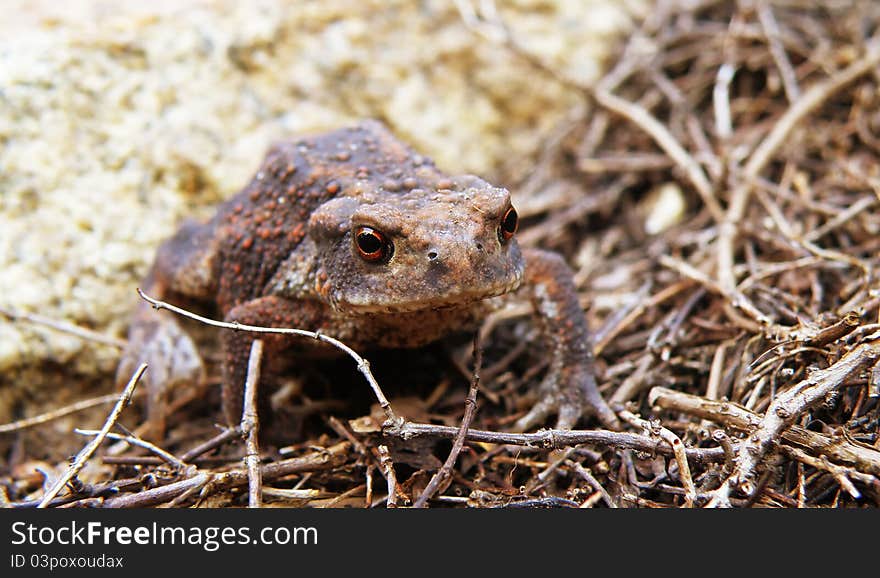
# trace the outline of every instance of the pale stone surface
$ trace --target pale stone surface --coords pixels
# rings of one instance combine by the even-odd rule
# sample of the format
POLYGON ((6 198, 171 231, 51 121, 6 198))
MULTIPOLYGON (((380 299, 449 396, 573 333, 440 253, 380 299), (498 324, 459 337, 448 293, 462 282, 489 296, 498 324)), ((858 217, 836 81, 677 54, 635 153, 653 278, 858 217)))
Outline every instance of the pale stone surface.
MULTIPOLYGON (((449 171, 501 176, 512 160, 527 163, 548 132, 580 97, 466 26, 452 0, 204 1, 181 4, 164 0, 147 3, 76 0, 68 3, 12 1, 14 18, 2 19, 0 32, 0 306, 38 313, 123 337, 137 286, 159 242, 173 231, 183 216, 207 216, 211 205, 235 192, 248 181, 270 142, 300 132, 332 128, 366 117, 378 118, 449 171)), ((96 385, 108 389, 118 351, 62 333, 0 318, 0 422, 64 403, 96 385)), ((523 45, 581 82, 596 80, 614 40, 632 26, 632 18, 646 9, 646 1, 578 0, 517 0, 498 3, 500 14, 523 45)))

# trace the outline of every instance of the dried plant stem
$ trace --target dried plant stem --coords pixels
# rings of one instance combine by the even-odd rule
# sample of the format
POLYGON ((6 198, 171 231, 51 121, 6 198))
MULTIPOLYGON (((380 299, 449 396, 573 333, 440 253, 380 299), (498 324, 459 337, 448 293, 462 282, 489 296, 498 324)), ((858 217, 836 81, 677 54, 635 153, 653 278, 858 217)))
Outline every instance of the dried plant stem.
POLYGON ((597 336, 594 346, 594 355, 598 356, 615 338, 642 316, 651 308, 656 306, 676 296, 680 293, 694 285, 694 281, 690 279, 686 279, 668 286, 663 289, 656 294, 647 299, 641 299, 633 309, 627 314, 613 327, 604 332, 599 336, 597 336))
POLYGON ((855 499, 861 498, 861 494, 851 481, 850 478, 855 479, 867 485, 872 486, 876 489, 880 489, 880 481, 876 478, 853 469, 840 466, 829 462, 824 456, 814 457, 799 449, 785 446, 779 448, 785 454, 802 463, 827 472, 831 474, 838 482, 841 487, 855 499))
POLYGON ((860 317, 858 313, 851 311, 835 323, 818 331, 816 334, 811 336, 804 340, 804 345, 811 347, 821 347, 833 342, 853 332, 860 324, 860 317))
MULTIPOLYGON (((143 448, 158 456, 162 460, 172 466, 179 471, 186 471, 190 466, 169 452, 159 447, 152 443, 135 436, 110 433, 106 433, 104 438, 114 440, 123 441, 131 445, 143 448)), ((90 436, 96 436, 102 433, 98 430, 88 430, 76 428, 74 432, 81 435, 90 436)))
MULTIPOLYGON (((711 279, 705 274, 687 263, 666 255, 661 255, 658 260, 662 265, 676 271, 681 275, 696 281, 712 292, 725 297, 732 304, 739 308, 754 320, 764 326, 774 326, 772 320, 758 309, 741 293, 735 288, 728 289, 711 279)), ((778 327, 773 333, 781 333, 778 327)))
MULTIPOLYGON (((119 393, 115 393, 84 400, 39 415, 9 423, 0 425, 0 434, 10 433, 39 425, 97 406, 118 401, 119 397, 119 393)), ((141 395, 141 391, 137 391, 132 394, 132 399, 135 399, 141 395)))
POLYGON ((847 377, 871 364, 875 363, 880 356, 880 339, 876 339, 858 345, 828 368, 812 372, 807 378, 779 394, 771 404, 757 428, 740 447, 738 451, 735 470, 714 494, 709 506, 725 506, 729 504, 729 492, 735 488, 751 495, 754 487, 752 480, 759 464, 780 438, 782 432, 789 426, 805 411, 821 401, 829 394, 837 389, 847 377))
POLYGON ((139 380, 147 368, 147 364, 141 364, 134 373, 120 395, 116 404, 108 416, 102 428, 92 440, 79 452, 74 460, 65 472, 46 493, 37 508, 46 508, 59 493, 77 474, 98 448, 118 419, 121 413, 131 400, 131 396, 139 380))
POLYGON ((620 418, 634 426, 641 428, 648 432, 659 437, 669 445, 672 451, 679 469, 679 476, 685 489, 685 507, 689 508, 693 507, 696 496, 696 490, 689 467, 684 445, 680 438, 670 430, 655 423, 650 422, 627 410, 618 410, 620 418))
POLYGON ((240 427, 233 427, 235 428, 224 429, 221 433, 189 450, 182 455, 180 459, 185 462, 189 462, 218 447, 234 439, 241 437, 242 433, 240 427))
MULTIPOLYGON (((112 508, 129 508, 148 507, 170 502, 176 499, 179 503, 182 497, 190 495, 193 491, 218 492, 249 483, 248 471, 239 469, 220 473, 198 472, 191 477, 177 482, 143 491, 139 493, 106 499, 103 503, 103 507, 112 508)), ((331 469, 339 467, 347 461, 351 443, 341 442, 331 447, 304 456, 261 465, 261 478, 266 481, 293 474, 331 469)))
POLYGON ((596 102, 610 111, 629 120, 651 136, 658 145, 686 174, 716 222, 721 222, 725 214, 716 197, 714 188, 701 167, 667 128, 643 107, 615 95, 611 92, 630 74, 641 57, 638 53, 629 58, 624 57, 615 69, 599 82, 594 90, 552 67, 520 45, 494 9, 489 10, 483 9, 479 15, 471 3, 464 0, 456 0, 456 5, 466 26, 493 42, 502 43, 533 66, 549 74, 563 84, 592 94, 596 102))
MULTIPOLYGON (((648 401, 650 405, 676 412, 680 412, 706 419, 723 427, 746 433, 752 433, 761 423, 763 417, 729 401, 713 400, 661 387, 654 387, 649 394, 648 401)), ((781 437, 786 443, 815 455, 823 455, 834 461, 875 476, 880 476, 880 451, 864 445, 856 444, 846 439, 834 438, 821 433, 808 430, 798 425, 792 425, 782 433, 781 437)))
POLYGON ((763 139, 750 156, 739 178, 739 184, 733 189, 725 220, 721 221, 718 240, 718 281, 725 290, 732 291, 736 286, 734 271, 734 248, 738 225, 743 218, 754 182, 778 150, 795 126, 842 88, 875 69, 880 63, 880 39, 874 38, 869 41, 867 53, 862 57, 824 81, 815 85, 797 99, 774 125, 769 134, 763 139))
POLYGON ((257 408, 257 396, 263 347, 263 340, 257 339, 252 342, 247 369, 241 423, 241 429, 246 438, 246 448, 245 463, 249 480, 248 508, 259 508, 262 504, 262 481, 260 467, 260 454, 258 441, 259 423, 257 408))
MULTIPOLYGON (((621 449, 630 449, 643 452, 673 455, 673 451, 667 442, 657 438, 626 432, 617 432, 606 430, 569 430, 547 429, 532 433, 512 433, 470 429, 466 435, 466 441, 481 442, 546 449, 564 449, 574 445, 591 444, 621 449)), ((386 427, 382 432, 386 435, 391 435, 405 439, 418 436, 431 436, 449 439, 455 439, 459 432, 459 427, 405 422, 403 425, 386 427)), ((724 460, 724 450, 719 448, 685 448, 685 453, 689 461, 700 463, 720 462, 724 460)))
POLYGON ((780 31, 771 7, 766 0, 760 0, 757 4, 757 14, 767 39, 770 52, 779 70, 786 96, 789 102, 794 102, 800 97, 800 91, 795 73, 780 39, 780 31))
POLYGON ((74 335, 82 339, 122 349, 126 346, 126 342, 67 322, 57 320, 46 316, 18 311, 4 307, 0 307, 0 314, 14 320, 24 320, 34 324, 45 326, 57 331, 74 335))
POLYGON ((432 477, 428 484, 413 504, 414 509, 426 507, 428 501, 452 475, 452 470, 459 455, 464 445, 466 435, 476 413, 476 398, 480 381, 480 371, 482 364, 482 349, 480 345, 480 333, 476 332, 474 339, 473 351, 474 355, 474 369, 468 394, 465 403, 465 408, 459 429, 459 433, 454 440, 452 448, 440 470, 432 477))
MULTIPOLYGON (((242 437, 240 426, 225 429, 219 434, 187 451, 177 459, 188 467, 189 463, 197 460, 204 454, 228 442, 242 437)), ((132 457, 105 455, 101 461, 108 464, 126 464, 157 465, 166 460, 147 456, 133 456, 132 457)), ((149 449, 147 445, 132 442, 131 440, 139 440, 145 444, 152 445, 136 436, 119 436, 112 434, 108 434, 109 438, 125 441, 149 449)))
POLYGON ((393 411, 390 404, 369 369, 369 362, 341 341, 317 332, 291 328, 273 328, 249 325, 234 322, 230 323, 214 320, 194 313, 148 296, 139 288, 138 294, 157 309, 164 309, 211 326, 240 331, 247 331, 257 333, 296 335, 318 340, 331 345, 346 353, 356 362, 358 371, 364 376, 374 393, 388 420, 392 422, 402 421, 393 411))
POLYGON ((613 509, 618 507, 604 487, 599 482, 588 469, 584 468, 581 464, 572 460, 566 460, 566 465, 571 468, 595 490, 599 493, 602 499, 608 507, 613 509))
POLYGON ((724 218, 724 212, 716 197, 715 191, 702 168, 670 132, 666 127, 642 107, 617 96, 602 87, 602 82, 594 93, 597 102, 609 110, 631 121, 652 137, 655 141, 673 160, 685 173, 699 194, 707 208, 717 222, 722 222, 724 218))
POLYGON ((717 399, 720 397, 719 393, 721 386, 722 378, 722 374, 724 370, 727 345, 723 343, 716 348, 710 367, 709 376, 707 381, 706 396, 709 399, 717 399))
POLYGON ((387 491, 386 508, 394 508, 398 507, 397 500, 397 482, 393 464, 388 447, 381 443, 377 448, 379 459, 379 466, 387 482, 387 491))

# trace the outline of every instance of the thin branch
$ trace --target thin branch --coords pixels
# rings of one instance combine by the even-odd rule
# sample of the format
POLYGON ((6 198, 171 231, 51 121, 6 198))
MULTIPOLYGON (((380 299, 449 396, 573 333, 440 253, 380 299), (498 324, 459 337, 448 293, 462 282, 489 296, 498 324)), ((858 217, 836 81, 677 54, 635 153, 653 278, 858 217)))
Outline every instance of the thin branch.
POLYGON ((813 86, 790 106, 752 153, 740 176, 739 184, 734 187, 726 217, 720 224, 718 243, 718 279, 723 288, 732 289, 737 285, 733 270, 734 264, 734 246, 737 233, 737 226, 743 218, 754 182, 785 141, 793 129, 812 112, 823 104, 838 91, 860 77, 874 70, 880 63, 880 38, 872 38, 868 43, 868 49, 864 56, 824 81, 813 86))
POLYGON ((838 482, 841 487, 855 499, 861 498, 861 494, 851 481, 850 477, 870 486, 880 487, 877 478, 862 473, 855 470, 837 465, 829 462, 824 456, 814 457, 799 449, 785 446, 779 449, 784 453, 800 462, 830 473, 838 482))
POLYGON ((240 331, 247 331, 257 333, 296 335, 311 338, 331 345, 346 353, 356 362, 358 371, 364 376, 374 393, 388 420, 392 422, 398 422, 402 421, 393 411, 390 404, 370 371, 368 361, 342 342, 319 332, 315 332, 292 328, 273 328, 249 325, 236 322, 230 323, 213 320, 151 297, 138 288, 137 291, 140 296, 158 310, 164 309, 211 326, 240 331))
MULTIPOLYGON (((736 431, 751 434, 762 422, 762 416, 730 401, 713 400, 661 387, 653 387, 648 396, 648 403, 659 408, 695 416, 736 431)), ((795 424, 782 432, 781 437, 784 442, 815 455, 823 455, 834 461, 870 474, 880 476, 880 451, 868 446, 856 444, 844 439, 809 430, 795 424)))
POLYGON ((831 325, 820 330, 813 335, 808 337, 804 341, 804 345, 811 347, 821 347, 830 343, 834 342, 851 333, 860 325, 860 315, 852 310, 839 320, 831 325))
MULTIPOLYGON (((112 440, 123 441, 131 445, 143 448, 151 452, 176 469, 176 470, 183 471, 187 470, 190 466, 186 463, 169 452, 141 438, 131 435, 126 435, 111 433, 106 433, 105 437, 112 440)), ((92 436, 97 436, 101 434, 101 430, 87 430, 78 428, 73 431, 79 435, 92 436)))
POLYGON ((724 218, 724 212, 716 197, 715 191, 702 168, 662 123, 641 106, 621 98, 602 88, 602 82, 594 93, 597 102, 609 110, 629 120, 652 137, 655 141, 685 173, 715 220, 720 223, 724 218))
POLYGON ((627 76, 632 72, 634 63, 641 61, 644 55, 635 50, 633 54, 627 54, 616 67, 599 82, 595 90, 547 64, 540 58, 518 44, 506 25, 497 13, 492 2, 481 4, 480 14, 475 10, 472 3, 466 0, 456 0, 455 4, 465 25, 490 41, 503 44, 534 67, 547 73, 563 84, 592 95, 598 103, 607 109, 629 120, 646 132, 686 174, 716 222, 721 222, 724 217, 724 211, 716 198, 714 188, 702 168, 670 132, 643 107, 614 95, 612 91, 627 76))
POLYGON ((387 489, 386 508, 397 508, 397 482, 393 464, 388 447, 382 443, 377 449, 379 457, 379 466, 387 482, 387 489))
POLYGON ((722 380, 722 375, 724 370, 726 353, 727 349, 727 344, 723 343, 718 345, 714 353, 708 376, 706 390, 706 397, 709 399, 718 399, 722 380))
MULTIPOLYGON (((232 440, 239 439, 243 436, 239 425, 231 428, 224 428, 221 433, 189 450, 180 457, 180 461, 186 464, 196 461, 204 461, 212 458, 205 458, 199 460, 200 456, 232 440)), ((103 456, 102 462, 109 464, 125 464, 156 465, 160 464, 162 460, 151 456, 103 456)), ((140 440, 141 438, 130 436, 134 439, 140 440)))
POLYGON ((248 501, 248 508, 261 508, 262 482, 260 471, 260 454, 258 441, 259 423, 257 408, 258 387, 263 347, 263 340, 257 339, 252 342, 249 357, 246 378, 241 422, 240 427, 246 438, 246 449, 245 462, 248 473, 249 486, 248 501))
POLYGON ((880 356, 880 339, 875 339, 857 346, 828 368, 814 371, 805 379, 779 394, 769 407, 757 429, 739 448, 735 470, 715 493, 708 506, 724 505, 729 496, 730 490, 736 488, 747 494, 751 494, 754 488, 752 481, 756 469, 763 459, 777 442, 782 432, 789 426, 805 411, 822 401, 826 396, 834 391, 852 374, 877 361, 880 356))
POLYGON ((37 508, 45 508, 77 474, 98 448, 118 419, 121 413, 131 400, 131 396, 137 384, 147 367, 145 363, 139 366, 120 395, 116 404, 108 416, 103 426, 96 436, 79 452, 73 462, 64 473, 46 493, 37 508))
MULTIPOLYGON (((98 406, 118 401, 119 397, 118 392, 80 401, 39 415, 5 424, 0 424, 0 434, 10 433, 43 424, 61 418, 65 416, 98 406)), ((135 399, 143 394, 139 391, 133 393, 132 398, 135 399)))
POLYGON ((633 399, 646 387, 647 377, 650 368, 655 362, 654 356, 648 355, 644 355, 637 363, 634 371, 623 380, 608 400, 609 405, 624 404, 633 399))
POLYGON ((757 14, 762 28, 766 36, 771 54, 778 68, 786 96, 789 102, 795 102, 800 96, 800 91, 795 73, 780 38, 780 30, 771 7, 765 0, 760 0, 757 5, 757 14))
POLYGON ((723 449, 725 456, 723 471, 726 476, 733 470, 735 457, 734 448, 729 436, 722 429, 717 429, 711 435, 712 439, 718 443, 723 449))
POLYGON ((37 314, 23 312, 5 307, 0 307, 0 314, 12 320, 23 320, 31 323, 48 327, 56 331, 67 333, 81 338, 90 341, 99 343, 120 349, 123 349, 126 345, 126 341, 111 337, 98 332, 87 329, 68 322, 61 321, 37 314))
POLYGON ((566 460, 566 464, 570 467, 595 490, 599 493, 602 499, 608 507, 613 509, 618 507, 607 491, 592 474, 588 469, 583 467, 580 463, 572 460, 566 460))
POLYGON ((804 235, 803 241, 813 243, 824 236, 850 221, 855 217, 862 214, 877 203, 877 198, 872 196, 864 196, 819 227, 804 235))
POLYGON ((231 428, 225 429, 219 434, 203 443, 198 445, 184 453, 180 459, 185 462, 189 462, 218 447, 234 439, 241 437, 242 433, 240 427, 231 428))
POLYGON ((627 410, 616 411, 621 419, 633 425, 659 437, 668 444, 672 450, 679 468, 679 477, 685 489, 685 508, 692 508, 696 497, 696 489, 690 471, 684 445, 680 438, 670 430, 657 423, 651 422, 627 410))
POLYGON ((434 475, 413 505, 414 509, 426 507, 428 501, 452 475, 452 470, 459 455, 464 445, 466 435, 476 413, 476 398, 480 381, 480 372, 482 365, 482 349, 480 345, 480 333, 476 332, 474 339, 473 347, 474 361, 474 369, 468 394, 465 403, 465 408, 458 434, 454 440, 452 448, 446 460, 438 472, 434 475))
POLYGON ((694 285, 694 281, 690 279, 685 279, 668 286, 649 298, 638 300, 632 310, 622 317, 617 324, 603 331, 595 337, 594 355, 598 356, 614 339, 635 322, 651 308, 655 307, 676 296, 680 293, 694 285))
MULTIPOLYGON (((627 432, 616 432, 608 430, 569 430, 547 429, 532 433, 512 433, 470 429, 465 437, 468 442, 482 442, 546 449, 562 449, 581 444, 593 444, 621 449, 628 449, 654 454, 673 455, 673 451, 669 444, 660 439, 627 432)), ((405 422, 399 426, 389 426, 383 429, 383 433, 404 439, 420 436, 431 436, 448 439, 455 439, 461 428, 448 426, 405 422)), ((724 451, 720 448, 685 448, 685 454, 689 460, 700 463, 707 463, 723 461, 724 451)))
MULTIPOLYGON (((102 506, 108 508, 137 508, 154 506, 178 499, 194 491, 203 491, 207 494, 223 491, 250 483, 246 468, 219 473, 199 472, 190 478, 130 495, 113 497, 105 500, 102 506), (210 488, 202 490, 210 482, 210 488)), ((270 481, 285 476, 306 472, 332 469, 339 467, 346 462, 351 445, 347 442, 341 442, 329 448, 303 456, 261 465, 261 476, 264 481, 270 481)))
POLYGON ((710 291, 726 298, 730 304, 747 314, 773 334, 778 334, 785 331, 775 325, 772 319, 756 308, 747 297, 735 288, 727 288, 723 285, 714 281, 708 276, 691 265, 667 255, 660 255, 659 260, 660 264, 677 272, 681 275, 697 282, 710 291))

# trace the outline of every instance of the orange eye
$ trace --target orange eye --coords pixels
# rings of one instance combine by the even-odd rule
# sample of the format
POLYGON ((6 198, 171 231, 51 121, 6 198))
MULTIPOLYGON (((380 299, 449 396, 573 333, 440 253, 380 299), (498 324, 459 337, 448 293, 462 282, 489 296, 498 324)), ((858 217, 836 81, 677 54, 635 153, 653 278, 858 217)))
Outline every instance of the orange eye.
POLYGON ((518 215, 516 211, 513 207, 509 207, 502 218, 498 231, 499 240, 503 243, 511 239, 517 231, 518 225, 518 215))
POLYGON ((383 233, 367 226, 360 226, 355 231, 355 245, 360 256, 365 260, 369 262, 380 262, 387 261, 393 253, 393 244, 387 239, 383 233))

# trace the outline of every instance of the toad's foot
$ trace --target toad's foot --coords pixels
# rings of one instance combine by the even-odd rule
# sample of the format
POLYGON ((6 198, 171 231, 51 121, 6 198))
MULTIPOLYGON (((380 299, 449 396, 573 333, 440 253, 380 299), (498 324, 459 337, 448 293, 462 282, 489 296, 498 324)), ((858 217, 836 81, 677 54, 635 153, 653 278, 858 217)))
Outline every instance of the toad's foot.
POLYGON ((516 422, 515 427, 522 431, 538 425, 554 412, 558 415, 557 427, 571 429, 585 413, 593 413, 606 428, 620 429, 619 420, 598 391, 594 374, 592 348, 586 317, 580 305, 571 270, 558 254, 533 249, 525 250, 527 286, 531 291, 531 298, 536 314, 541 322, 551 360, 550 366, 539 390, 540 399, 530 412, 516 422))
POLYGON ((600 394, 597 388, 591 365, 562 368, 555 361, 549 369, 548 373, 538 390, 539 400, 528 413, 515 422, 514 428, 518 431, 525 431, 541 424, 551 415, 557 414, 556 428, 561 429, 572 429, 583 415, 594 415, 606 427, 613 430, 620 430, 620 423, 616 415, 610 408, 600 394))

